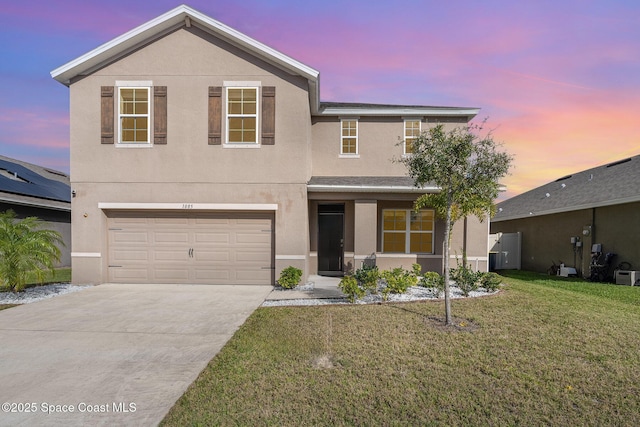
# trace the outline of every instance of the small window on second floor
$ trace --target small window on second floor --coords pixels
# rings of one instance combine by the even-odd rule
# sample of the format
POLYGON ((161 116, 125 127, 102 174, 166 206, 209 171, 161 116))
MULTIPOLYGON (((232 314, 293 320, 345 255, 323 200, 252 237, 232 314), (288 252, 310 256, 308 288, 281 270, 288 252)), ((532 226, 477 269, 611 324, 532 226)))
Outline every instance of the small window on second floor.
POLYGON ((342 119, 341 122, 341 149, 340 154, 347 155, 358 155, 358 121, 355 119, 342 119))
POLYGON ((420 134, 421 128, 421 124, 419 120, 404 120, 404 142, 403 146, 405 155, 413 153, 413 144, 416 139, 420 134))
POLYGON ((150 87, 119 87, 119 143, 126 144, 150 144, 150 116, 149 99, 150 87))

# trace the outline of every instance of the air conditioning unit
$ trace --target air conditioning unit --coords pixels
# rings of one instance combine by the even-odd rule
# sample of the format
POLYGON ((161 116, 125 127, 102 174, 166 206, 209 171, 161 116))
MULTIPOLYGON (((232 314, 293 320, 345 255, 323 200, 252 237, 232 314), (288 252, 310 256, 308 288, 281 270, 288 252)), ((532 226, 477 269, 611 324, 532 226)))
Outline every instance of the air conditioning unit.
POLYGON ((619 270, 615 272, 615 280, 616 284, 623 285, 628 285, 632 286, 636 285, 640 285, 640 271, 633 271, 619 270))

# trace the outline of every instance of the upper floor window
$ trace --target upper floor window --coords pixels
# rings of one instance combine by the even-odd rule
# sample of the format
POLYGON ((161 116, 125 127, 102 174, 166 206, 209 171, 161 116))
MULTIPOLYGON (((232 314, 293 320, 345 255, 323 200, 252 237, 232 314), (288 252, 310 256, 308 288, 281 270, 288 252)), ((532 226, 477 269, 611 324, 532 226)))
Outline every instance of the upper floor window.
POLYGON ((385 209, 383 212, 383 234, 382 238, 383 252, 400 253, 433 253, 434 239, 434 211, 429 209, 421 210, 419 212, 409 209, 385 209))
POLYGON ((247 143, 257 144, 258 101, 258 88, 252 87, 227 87, 227 140, 228 144, 241 143, 249 144, 247 143))
POLYGON ((119 138, 118 142, 124 144, 150 144, 150 87, 118 87, 119 107, 118 115, 119 129, 119 138))
POLYGON ((416 139, 420 134, 421 128, 421 124, 419 120, 404 120, 404 154, 409 154, 413 153, 413 144, 416 139))
POLYGON ((358 121, 355 119, 342 119, 341 122, 341 154, 348 155, 358 155, 358 121))

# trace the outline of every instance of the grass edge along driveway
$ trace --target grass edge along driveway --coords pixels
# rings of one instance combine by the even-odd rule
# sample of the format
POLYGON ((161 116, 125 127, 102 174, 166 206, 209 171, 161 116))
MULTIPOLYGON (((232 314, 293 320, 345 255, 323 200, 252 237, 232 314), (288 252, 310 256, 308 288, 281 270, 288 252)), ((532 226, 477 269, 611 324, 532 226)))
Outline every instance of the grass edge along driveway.
POLYGON ((370 305, 259 308, 247 321, 169 412, 162 425, 506 425, 640 425, 640 288, 564 280, 528 273, 510 272, 503 292, 496 296, 453 301, 456 328, 442 328, 443 302, 370 305))

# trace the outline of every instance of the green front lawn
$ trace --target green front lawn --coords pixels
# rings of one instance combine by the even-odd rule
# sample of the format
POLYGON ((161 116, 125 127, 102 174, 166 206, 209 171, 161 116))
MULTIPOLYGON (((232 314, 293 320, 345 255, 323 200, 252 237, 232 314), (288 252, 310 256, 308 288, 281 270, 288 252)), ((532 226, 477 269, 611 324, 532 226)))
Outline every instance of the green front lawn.
POLYGON ((201 374, 165 418, 163 425, 562 425, 640 425, 640 288, 590 283, 508 271, 506 290, 497 296, 453 301, 454 328, 442 327, 443 302, 371 305, 259 308, 201 374))

